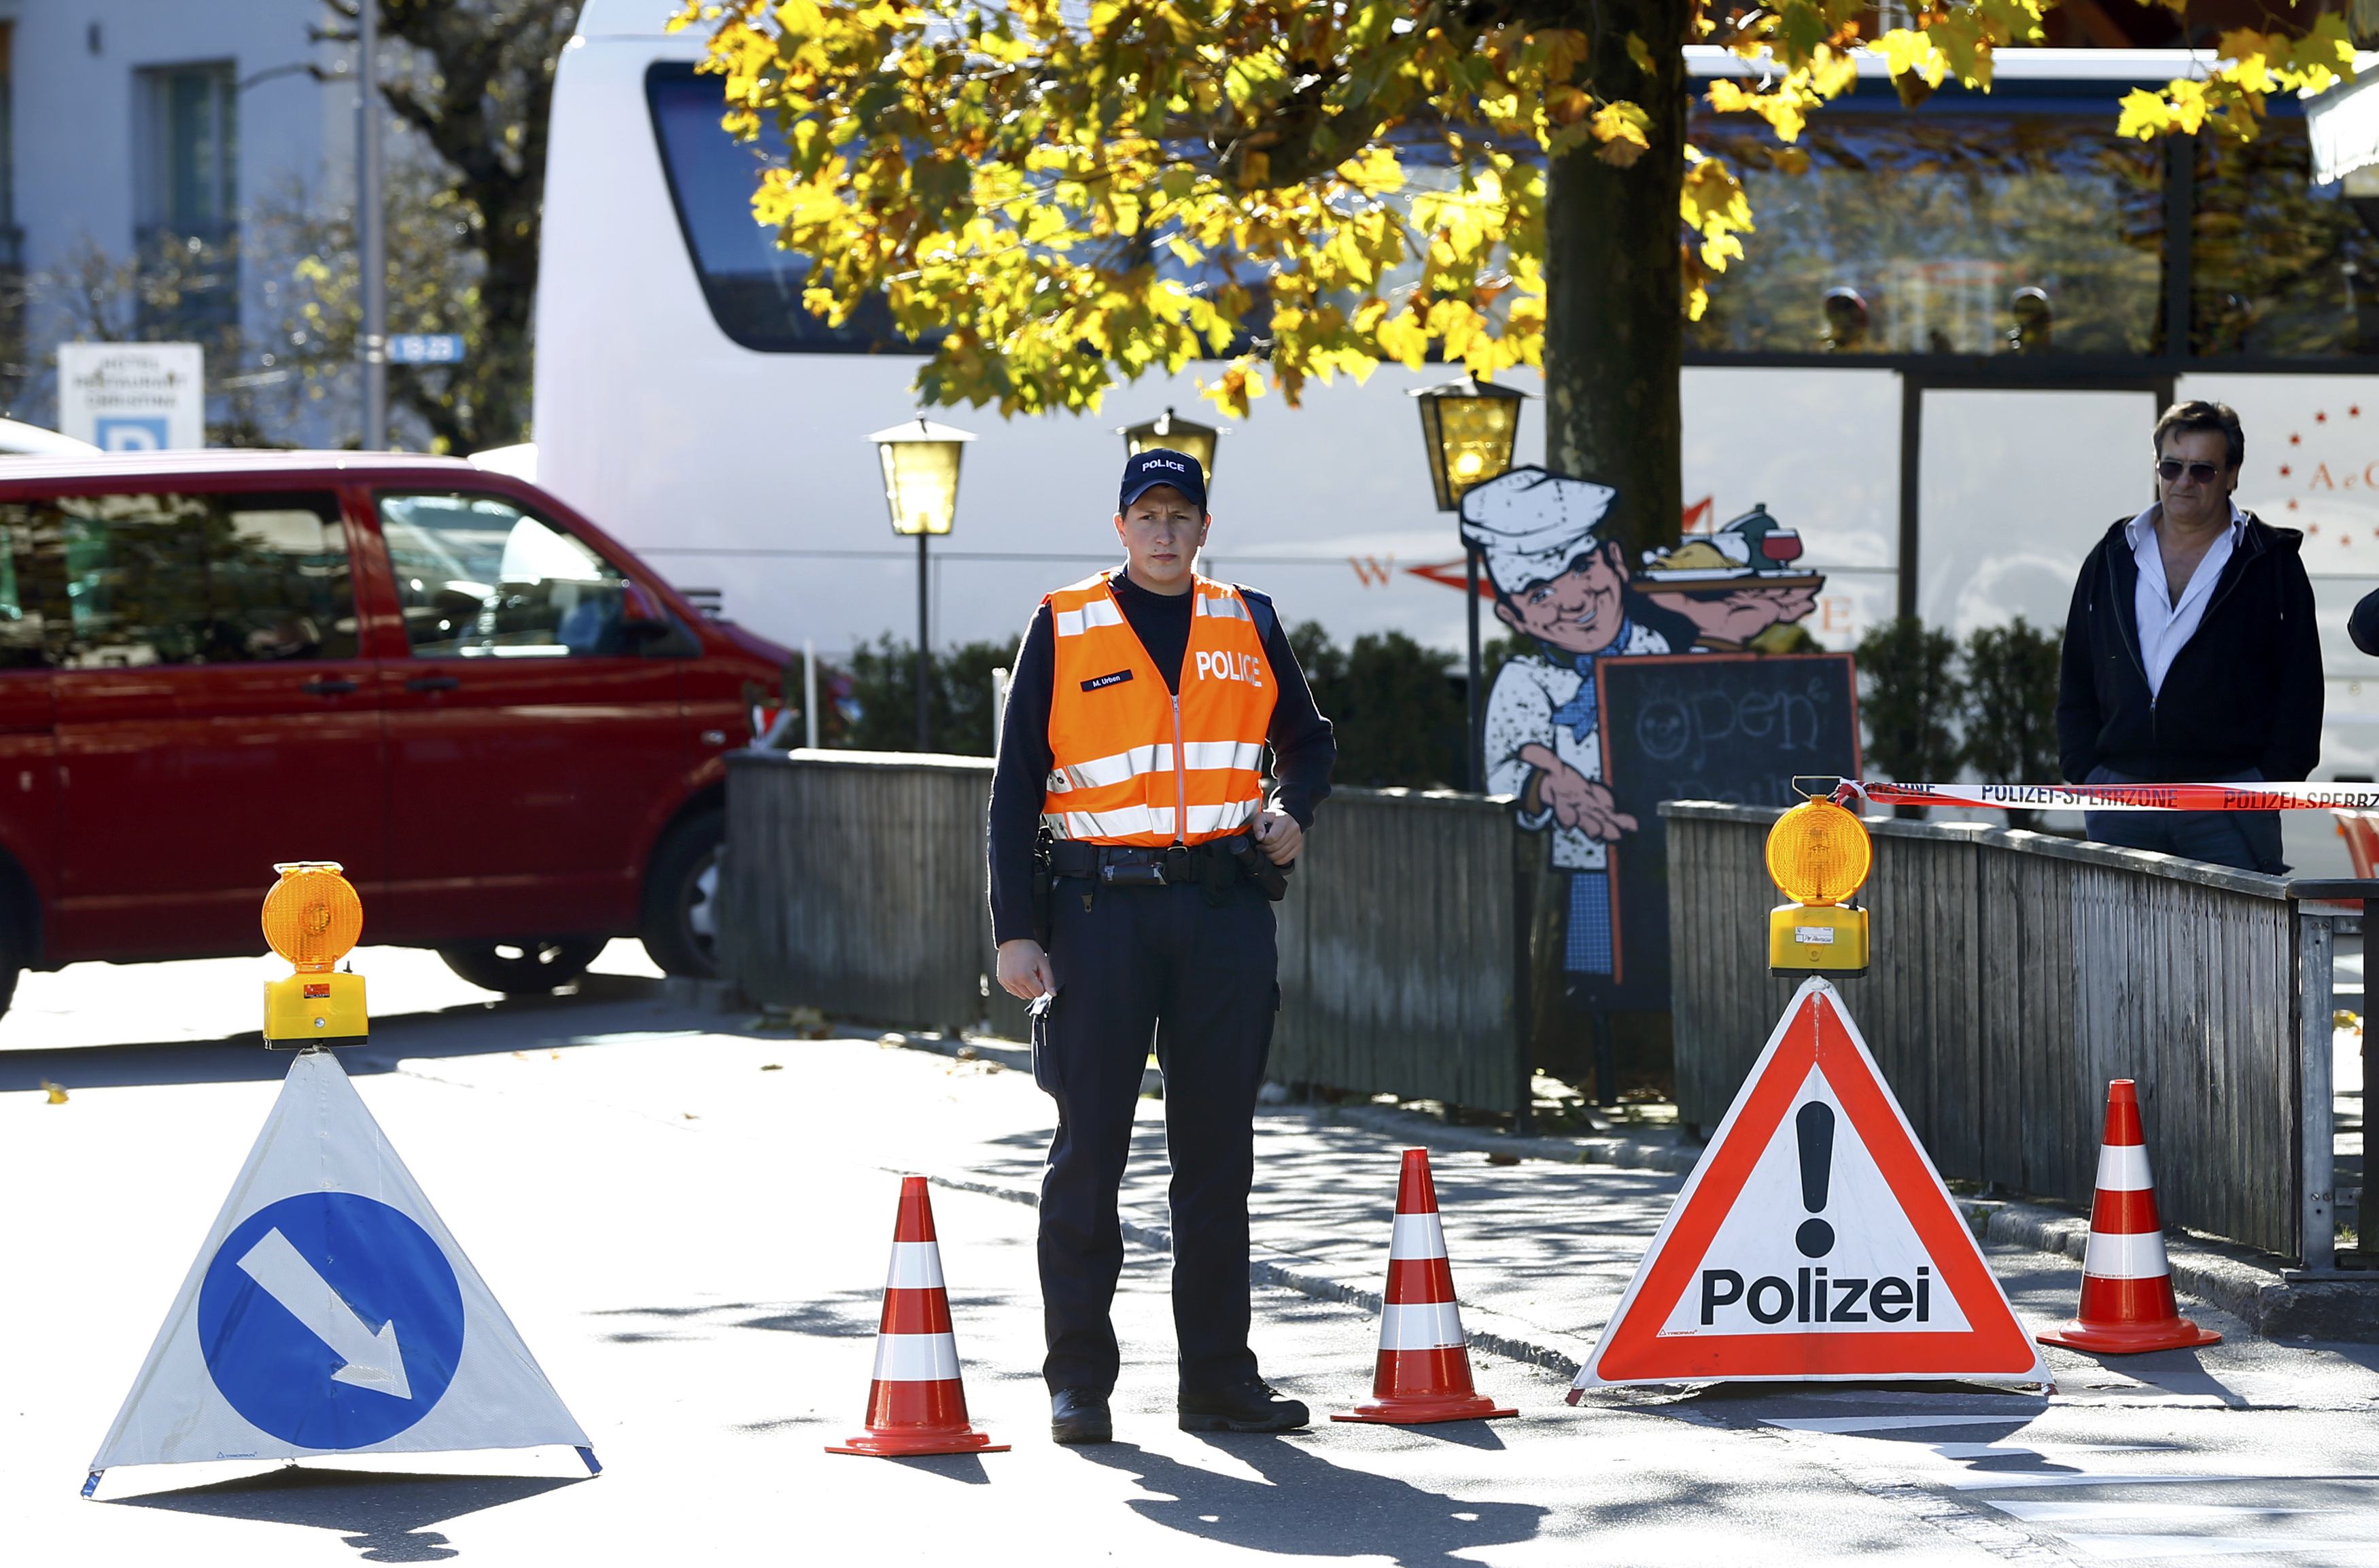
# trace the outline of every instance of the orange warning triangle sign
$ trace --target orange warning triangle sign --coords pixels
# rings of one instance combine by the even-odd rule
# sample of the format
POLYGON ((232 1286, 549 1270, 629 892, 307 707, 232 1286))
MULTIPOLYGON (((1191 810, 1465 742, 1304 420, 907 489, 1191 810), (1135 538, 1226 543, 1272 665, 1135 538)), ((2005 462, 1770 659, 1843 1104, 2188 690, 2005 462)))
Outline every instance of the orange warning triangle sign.
POLYGON ((2049 1374, 1831 984, 1815 977, 1802 984, 1673 1206, 1578 1378, 1576 1386, 1719 1381, 1947 1380, 2046 1383, 2049 1374))

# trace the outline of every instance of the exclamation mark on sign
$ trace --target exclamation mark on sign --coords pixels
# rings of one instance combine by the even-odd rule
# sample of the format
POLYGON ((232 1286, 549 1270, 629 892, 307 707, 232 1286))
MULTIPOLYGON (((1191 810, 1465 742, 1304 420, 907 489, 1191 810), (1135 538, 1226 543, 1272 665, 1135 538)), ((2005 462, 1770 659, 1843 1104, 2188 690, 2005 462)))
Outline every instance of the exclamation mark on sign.
POLYGON ((1833 1226, 1818 1215, 1827 1207, 1830 1177, 1830 1160, 1837 1117, 1832 1106, 1814 1100, 1803 1105, 1795 1117, 1800 1163, 1803 1204, 1812 1214, 1798 1228, 1795 1237, 1797 1248, 1806 1257, 1814 1259, 1828 1256, 1835 1242, 1833 1226))

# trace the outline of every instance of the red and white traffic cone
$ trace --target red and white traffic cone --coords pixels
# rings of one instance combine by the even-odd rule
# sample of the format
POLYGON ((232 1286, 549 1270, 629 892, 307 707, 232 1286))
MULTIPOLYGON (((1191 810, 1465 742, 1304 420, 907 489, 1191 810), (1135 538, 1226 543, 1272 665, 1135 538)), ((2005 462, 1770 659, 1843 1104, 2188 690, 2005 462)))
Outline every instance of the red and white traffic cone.
POLYGON ((903 1456, 1008 1451, 970 1426, 925 1177, 908 1175, 902 1180, 890 1266, 885 1294, 864 1433, 826 1450, 830 1453, 878 1456, 903 1456))
POLYGON ((1372 1401, 1332 1419, 1395 1424, 1417 1424, 1516 1416, 1517 1412, 1475 1392, 1426 1149, 1412 1148, 1403 1153, 1372 1401))
POLYGON ((2213 1345, 2221 1337, 2179 1314, 2163 1239, 2133 1080, 2111 1081, 2077 1318, 2035 1337, 2042 1343, 2097 1353, 2126 1354, 2213 1345))

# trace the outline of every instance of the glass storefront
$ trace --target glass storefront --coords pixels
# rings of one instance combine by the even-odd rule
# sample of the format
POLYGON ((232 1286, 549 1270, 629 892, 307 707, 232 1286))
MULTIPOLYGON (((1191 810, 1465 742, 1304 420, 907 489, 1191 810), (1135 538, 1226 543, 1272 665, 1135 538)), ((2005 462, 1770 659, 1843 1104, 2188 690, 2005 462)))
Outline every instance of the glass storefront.
POLYGON ((2242 356, 2293 358, 2379 354, 2379 187, 2365 195, 2367 171, 2325 187, 2313 185, 2305 123, 2292 118, 2269 121, 2253 142, 2241 144, 2202 138, 2197 148, 2192 248, 2192 354, 2202 356, 2242 356))
POLYGON ((1705 319, 1688 328, 1688 349, 1721 353, 1859 353, 1980 355, 2024 351, 2146 355, 2159 349, 2164 199, 2157 150, 2115 137, 2112 105, 2102 115, 1913 113, 1836 107, 1820 113, 1790 150, 1752 121, 1700 115, 1692 132, 1697 146, 1724 158, 1745 184, 1757 229, 1743 240, 1746 255, 1716 282, 1705 319))

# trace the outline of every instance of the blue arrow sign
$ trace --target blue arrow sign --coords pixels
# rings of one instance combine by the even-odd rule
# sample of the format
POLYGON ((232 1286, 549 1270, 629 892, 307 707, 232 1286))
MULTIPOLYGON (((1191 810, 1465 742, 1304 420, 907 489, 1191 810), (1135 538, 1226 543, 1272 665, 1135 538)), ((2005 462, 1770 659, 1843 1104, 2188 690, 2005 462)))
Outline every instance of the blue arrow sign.
POLYGON ((355 1449, 380 1442, 415 1425, 435 1406, 454 1378, 465 1331, 463 1303, 454 1270, 429 1235, 402 1211, 358 1194, 328 1191, 299 1194, 262 1208, 233 1229, 208 1266, 199 1298, 198 1334, 208 1372, 225 1399, 252 1425, 287 1442, 324 1450, 355 1449))
POLYGON ((385 357, 390 364, 441 365, 460 364, 465 358, 465 339, 459 334, 401 333, 391 335, 387 340, 385 357))

